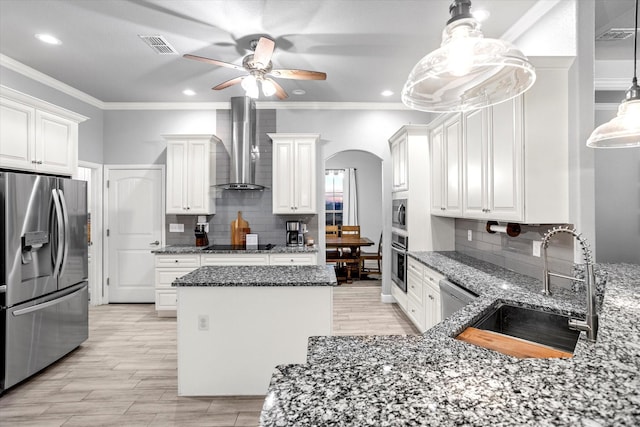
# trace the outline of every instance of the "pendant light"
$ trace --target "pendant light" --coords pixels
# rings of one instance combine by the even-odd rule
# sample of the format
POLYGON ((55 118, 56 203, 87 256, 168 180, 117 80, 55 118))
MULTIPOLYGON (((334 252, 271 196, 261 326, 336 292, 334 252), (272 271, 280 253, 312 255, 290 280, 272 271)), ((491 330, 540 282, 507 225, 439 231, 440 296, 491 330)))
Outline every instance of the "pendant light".
POLYGON ((634 44, 633 67, 634 72, 631 86, 627 91, 624 99, 618 108, 617 116, 610 121, 596 128, 587 141, 587 146, 594 148, 617 148, 640 147, 640 87, 637 81, 637 47, 638 25, 638 0, 635 1, 635 23, 634 44))
POLYGON ((441 47, 421 59, 412 70, 402 92, 402 100, 404 104, 413 109, 432 112, 454 112, 478 109, 512 99, 529 89, 535 82, 535 70, 523 53, 510 43, 503 40, 484 38, 479 22, 470 14, 471 0, 454 0, 449 9, 451 17, 443 31, 441 47))

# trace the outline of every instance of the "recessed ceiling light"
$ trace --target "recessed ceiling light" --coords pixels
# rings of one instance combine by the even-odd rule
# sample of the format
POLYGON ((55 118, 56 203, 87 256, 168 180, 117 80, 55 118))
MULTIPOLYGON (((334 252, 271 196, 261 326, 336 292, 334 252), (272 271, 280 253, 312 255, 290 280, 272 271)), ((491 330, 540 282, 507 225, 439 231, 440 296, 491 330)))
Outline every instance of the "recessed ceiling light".
POLYGON ((480 9, 476 10, 474 10, 471 14, 477 21, 482 22, 489 18, 490 14, 490 12, 486 10, 480 9))
POLYGON ((35 37, 41 41, 45 43, 55 45, 59 45, 63 43, 60 40, 53 36, 48 34, 35 34, 35 37))
POLYGON ((305 93, 307 92, 302 89, 295 89, 291 92, 296 95, 302 95, 307 94, 305 93))
POLYGON ((389 90, 385 90, 381 92, 381 95, 387 97, 391 96, 395 93, 393 91, 389 90))
POLYGON ((190 89, 186 89, 182 91, 183 94, 187 96, 192 96, 196 95, 196 92, 190 89))

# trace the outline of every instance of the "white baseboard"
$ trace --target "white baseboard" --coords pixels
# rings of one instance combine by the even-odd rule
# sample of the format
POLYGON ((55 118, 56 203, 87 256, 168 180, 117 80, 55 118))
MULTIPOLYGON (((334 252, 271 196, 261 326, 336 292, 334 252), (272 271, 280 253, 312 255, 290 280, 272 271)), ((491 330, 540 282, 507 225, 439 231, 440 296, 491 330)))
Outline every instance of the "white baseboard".
POLYGON ((390 294, 387 294, 381 293, 381 302, 386 303, 396 303, 396 301, 394 297, 390 294))

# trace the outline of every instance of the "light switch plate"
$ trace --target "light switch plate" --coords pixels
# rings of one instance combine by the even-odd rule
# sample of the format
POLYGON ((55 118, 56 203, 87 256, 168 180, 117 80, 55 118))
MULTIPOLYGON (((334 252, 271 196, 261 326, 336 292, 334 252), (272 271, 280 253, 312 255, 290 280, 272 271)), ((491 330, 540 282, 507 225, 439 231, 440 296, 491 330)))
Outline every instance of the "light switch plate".
POLYGON ((472 230, 468 230, 467 235, 468 241, 472 241, 472 230))
POLYGON ((169 232, 184 232, 184 224, 177 224, 171 223, 169 228, 169 232))

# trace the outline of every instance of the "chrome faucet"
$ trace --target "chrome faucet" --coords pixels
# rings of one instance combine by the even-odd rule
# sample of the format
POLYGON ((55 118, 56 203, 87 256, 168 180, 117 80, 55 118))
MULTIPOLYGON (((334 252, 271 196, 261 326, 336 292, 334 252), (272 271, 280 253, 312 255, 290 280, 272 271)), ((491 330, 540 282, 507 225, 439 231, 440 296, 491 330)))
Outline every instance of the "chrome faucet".
POLYGON ((598 325, 598 316, 596 310, 595 277, 590 248, 585 238, 573 228, 566 226, 554 227, 543 236, 542 244, 544 272, 543 273, 544 295, 551 295, 550 286, 550 280, 551 276, 562 278, 585 283, 587 296, 587 311, 585 320, 570 318, 569 323, 570 329, 582 331, 586 331, 588 340, 594 342, 596 341, 598 325), (568 233, 575 237, 581 246, 583 256, 585 263, 585 278, 582 279, 548 271, 547 250, 551 237, 560 233, 568 233))

